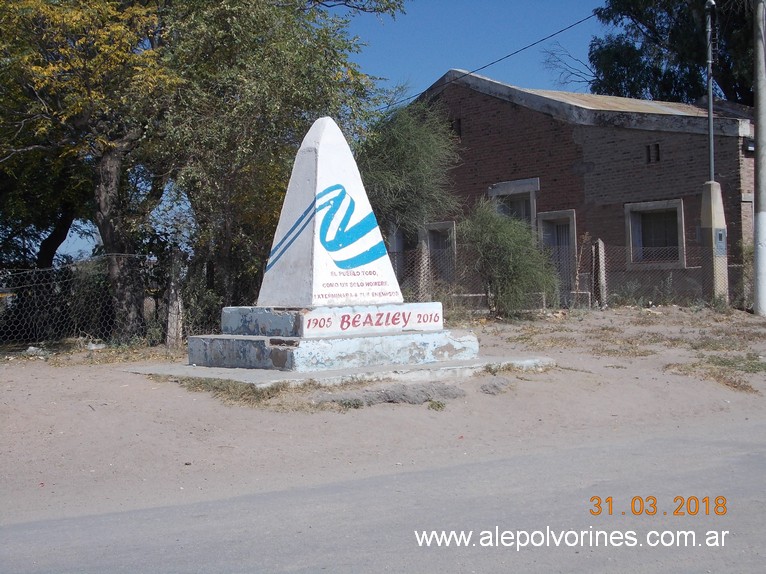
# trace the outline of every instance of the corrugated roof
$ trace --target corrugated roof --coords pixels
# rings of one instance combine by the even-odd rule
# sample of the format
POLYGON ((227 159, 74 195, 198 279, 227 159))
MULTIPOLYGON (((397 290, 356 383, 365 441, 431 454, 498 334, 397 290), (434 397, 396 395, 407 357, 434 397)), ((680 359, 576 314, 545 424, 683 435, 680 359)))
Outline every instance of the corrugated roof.
POLYGON ((571 105, 597 111, 606 111, 676 115, 699 117, 707 117, 707 110, 698 106, 688 104, 658 101, 640 100, 620 97, 557 91, 515 88, 521 91, 537 95, 571 105))

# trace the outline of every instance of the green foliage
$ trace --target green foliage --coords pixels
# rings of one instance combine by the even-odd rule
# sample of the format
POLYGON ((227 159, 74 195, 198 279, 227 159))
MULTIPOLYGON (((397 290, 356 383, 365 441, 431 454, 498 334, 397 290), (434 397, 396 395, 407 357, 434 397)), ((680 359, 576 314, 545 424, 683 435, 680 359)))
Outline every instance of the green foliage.
POLYGON ((538 246, 535 236, 525 222, 499 214, 492 202, 487 200, 477 203, 472 213, 457 227, 461 243, 469 245, 477 252, 473 268, 484 284, 491 309, 501 315, 512 315, 528 307, 532 294, 543 293, 550 299, 554 296, 557 282, 555 269, 549 258, 538 246))
POLYGON ((151 5, 140 2, 119 2, 107 0, 56 2, 41 0, 18 0, 0 4, 0 19, 3 89, 0 99, 3 105, 3 136, 0 152, 4 158, 40 148, 78 154, 81 160, 86 161, 86 156, 98 156, 132 130, 140 130, 149 118, 147 114, 160 105, 173 84, 173 77, 162 64, 156 50, 142 48, 148 32, 158 29, 158 18, 151 5))
POLYGON ((23 268, 46 268, 52 266, 56 251, 66 237, 75 220, 87 217, 92 209, 93 183, 90 172, 73 156, 61 157, 51 151, 35 150, 23 157, 14 158, 0 164, 0 266, 23 268))
MULTIPOLYGON (((199 0, 186 3, 171 14, 173 43, 168 49, 168 65, 178 72, 180 85, 175 102, 169 107, 162 123, 163 140, 155 148, 167 158, 164 162, 176 164, 176 185, 187 196, 198 229, 193 239, 195 259, 208 262, 206 269, 225 304, 251 304, 257 295, 260 273, 268 253, 296 150, 312 121, 328 114, 350 131, 368 118, 377 93, 370 79, 359 72, 348 56, 357 49, 356 41, 347 34, 348 19, 333 17, 313 3, 298 2, 276 3, 245 0, 222 2, 199 0)), ((371 9, 376 2, 357 3, 353 5, 371 9)))
MULTIPOLYGON (((76 218, 88 217, 98 226, 105 253, 150 253, 166 268, 170 248, 181 234, 194 258, 188 265, 189 281, 206 317, 212 300, 229 304, 253 303, 296 149, 313 119, 331 114, 349 134, 359 135, 372 118, 381 94, 349 58, 360 46, 348 32, 348 18, 361 11, 392 15, 402 10, 403 0, 226 0, 188 0, 181 2, 134 0, 19 0, 0 3, 0 224, 0 250, 16 261, 30 261, 48 237, 56 236, 76 218), (189 232, 157 219, 179 215, 168 203, 176 202, 193 216, 189 232)), ((130 324, 141 330, 143 293, 132 266, 111 255, 108 276, 118 322, 130 324)))
POLYGON ((748 353, 744 356, 739 356, 725 357, 714 355, 707 356, 706 361, 716 366, 724 367, 752 374, 755 373, 766 372, 766 362, 762 361, 757 353, 748 353))
POLYGON ((357 160, 371 204, 381 227, 386 232, 393 226, 407 233, 414 233, 426 223, 441 220, 457 209, 459 205, 456 197, 449 189, 449 170, 458 163, 457 143, 444 110, 436 103, 415 102, 406 107, 398 108, 387 114, 372 126, 369 135, 359 147, 357 160))
MULTIPOLYGON (((603 24, 616 27, 619 32, 591 40, 588 59, 596 77, 590 82, 591 92, 600 94, 669 101, 692 102, 706 93, 706 18, 704 1, 692 2, 684 0, 661 0, 650 2, 643 0, 606 0, 604 6, 594 11, 603 24)), ((752 11, 747 2, 719 1, 717 5, 716 37, 718 50, 713 73, 720 96, 730 101, 753 106, 753 31, 752 11)))

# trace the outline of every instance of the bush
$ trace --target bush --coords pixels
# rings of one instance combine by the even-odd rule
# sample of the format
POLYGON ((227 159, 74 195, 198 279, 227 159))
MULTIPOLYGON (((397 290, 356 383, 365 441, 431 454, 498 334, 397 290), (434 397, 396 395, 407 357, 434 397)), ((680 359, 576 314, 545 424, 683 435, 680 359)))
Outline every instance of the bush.
POLYGON ((462 242, 471 246, 478 253, 471 267, 482 280, 491 311, 503 315, 511 315, 528 308, 532 295, 543 294, 548 301, 554 298, 557 285, 557 275, 551 260, 538 246, 536 238, 525 222, 499 214, 492 202, 484 200, 477 204, 470 216, 459 225, 458 230, 462 242))

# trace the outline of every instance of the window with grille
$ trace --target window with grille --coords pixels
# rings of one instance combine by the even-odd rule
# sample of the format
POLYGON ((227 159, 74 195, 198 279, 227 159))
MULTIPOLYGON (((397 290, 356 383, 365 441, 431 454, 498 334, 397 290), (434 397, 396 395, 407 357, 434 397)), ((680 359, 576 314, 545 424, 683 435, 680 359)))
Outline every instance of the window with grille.
POLYGON ((678 200, 644 202, 625 205, 626 227, 627 238, 630 249, 629 263, 642 265, 649 264, 656 264, 665 267, 685 266, 685 256, 682 201, 678 200))

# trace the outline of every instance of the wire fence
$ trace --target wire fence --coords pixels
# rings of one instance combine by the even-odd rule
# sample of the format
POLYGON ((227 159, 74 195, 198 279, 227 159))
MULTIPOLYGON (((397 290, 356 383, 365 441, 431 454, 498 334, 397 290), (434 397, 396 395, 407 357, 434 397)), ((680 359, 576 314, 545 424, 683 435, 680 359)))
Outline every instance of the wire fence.
MULTIPOLYGON (((154 258, 114 256, 131 263, 133 296, 137 300, 135 313, 125 313, 113 284, 109 279, 110 259, 105 256, 53 269, 31 270, 0 270, 0 344, 7 345, 60 341, 72 338, 82 341, 181 345, 185 336, 219 332, 222 300, 180 265, 160 265, 154 258)), ((701 248, 636 253, 632 248, 605 245, 599 241, 580 243, 577 250, 564 246, 547 249, 558 278, 554 296, 529 293, 527 309, 574 307, 684 305, 719 303, 746 309, 752 306, 752 264, 746 252, 741 263, 725 265, 705 259, 701 248), (720 294, 722 287, 728 287, 728 302, 720 294)), ((452 310, 488 309, 492 302, 486 281, 476 273, 476 253, 464 245, 441 249, 422 249, 389 254, 406 301, 441 301, 447 314, 452 310)))
POLYGON ((603 306, 699 305, 703 304, 730 305, 740 308, 752 307, 752 261, 745 252, 739 263, 729 263, 726 256, 716 256, 713 250, 698 246, 641 248, 607 245, 597 240, 584 243, 570 259, 571 267, 563 280, 562 299, 563 304, 585 304, 603 306))
MULTIPOLYGON (((530 292, 527 304, 528 309, 540 308, 675 305, 687 306, 704 304, 729 305, 743 309, 752 308, 752 254, 745 250, 738 263, 727 263, 726 258, 714 257, 712 251, 696 246, 677 248, 642 248, 607 245, 600 241, 585 240, 575 249, 568 246, 549 246, 545 248, 557 275, 557 287, 552 297, 530 292)), ((405 298, 414 301, 439 300, 446 306, 459 306, 473 308, 486 308, 491 305, 491 296, 483 279, 475 271, 476 254, 469 247, 459 246, 447 249, 424 249, 390 254, 405 298)))
POLYGON ((118 256, 135 262, 142 307, 139 311, 140 330, 120 317, 116 300, 108 278, 108 257, 100 257, 52 269, 16 270, 0 270, 0 343, 6 344, 64 340, 74 338, 89 341, 126 342, 138 334, 149 344, 160 342, 163 309, 156 305, 155 297, 161 290, 151 278, 152 261, 144 257, 118 256))

